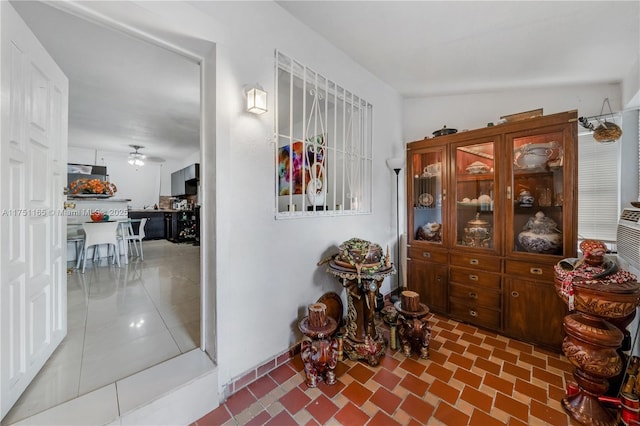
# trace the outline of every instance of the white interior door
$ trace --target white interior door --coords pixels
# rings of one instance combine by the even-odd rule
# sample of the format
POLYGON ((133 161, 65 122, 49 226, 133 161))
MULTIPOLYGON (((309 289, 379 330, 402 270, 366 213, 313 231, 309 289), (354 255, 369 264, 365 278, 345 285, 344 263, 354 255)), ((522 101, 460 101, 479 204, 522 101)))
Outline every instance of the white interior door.
POLYGON ((65 336, 67 328, 66 309, 66 218, 61 214, 64 200, 63 189, 66 185, 68 92, 68 79, 41 45, 8 1, 0 1, 0 81, 1 85, 0 126, 0 302, 0 403, 3 418, 65 336))

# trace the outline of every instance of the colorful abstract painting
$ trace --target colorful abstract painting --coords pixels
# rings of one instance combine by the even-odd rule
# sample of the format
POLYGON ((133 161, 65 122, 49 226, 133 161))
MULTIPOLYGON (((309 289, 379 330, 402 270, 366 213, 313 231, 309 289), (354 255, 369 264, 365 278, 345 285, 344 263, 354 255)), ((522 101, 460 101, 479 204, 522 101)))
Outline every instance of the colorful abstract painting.
POLYGON ((324 135, 317 135, 307 139, 306 145, 301 141, 296 141, 290 145, 286 145, 278 149, 278 194, 282 196, 291 194, 295 195, 304 193, 303 186, 303 172, 305 184, 309 182, 313 174, 324 183, 325 179, 324 173, 326 157, 325 156, 325 139, 324 135))

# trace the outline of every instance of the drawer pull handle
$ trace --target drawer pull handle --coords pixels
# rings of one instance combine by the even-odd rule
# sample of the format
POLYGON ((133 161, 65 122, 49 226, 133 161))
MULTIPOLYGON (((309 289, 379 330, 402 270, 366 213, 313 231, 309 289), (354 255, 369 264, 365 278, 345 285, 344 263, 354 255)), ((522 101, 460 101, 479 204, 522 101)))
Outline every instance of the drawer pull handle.
POLYGON ((472 265, 478 265, 479 263, 478 259, 470 259, 469 263, 472 265))
POLYGON ((539 268, 534 267, 530 268, 530 273, 533 274, 538 275, 542 275, 543 273, 543 272, 542 268, 539 268))
POLYGON ((470 276, 469 274, 469 279, 472 281, 478 281, 478 276, 473 274, 471 274, 470 276))
POLYGON ((517 298, 519 297, 519 292, 515 291, 512 291, 511 294, 512 297, 517 298))
POLYGON ((475 292, 469 292, 468 294, 471 299, 477 299, 478 297, 477 293, 475 292))
POLYGON ((470 310, 469 312, 470 316, 475 317, 479 316, 478 315, 476 311, 474 310, 470 310))
POLYGON ((431 253, 429 252, 423 252, 423 257, 428 258, 432 257, 431 256, 431 253))

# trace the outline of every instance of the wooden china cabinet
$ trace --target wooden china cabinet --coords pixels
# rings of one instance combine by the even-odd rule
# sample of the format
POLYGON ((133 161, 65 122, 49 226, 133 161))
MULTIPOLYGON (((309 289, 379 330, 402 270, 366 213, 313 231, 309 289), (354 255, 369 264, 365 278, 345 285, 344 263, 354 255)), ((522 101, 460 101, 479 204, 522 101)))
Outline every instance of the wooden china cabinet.
POLYGON ((577 111, 570 111, 412 142, 407 145, 408 288, 421 294, 421 299, 432 311, 518 339, 559 351, 563 337, 562 323, 567 307, 556 294, 553 282, 553 266, 561 259, 577 255, 577 111))

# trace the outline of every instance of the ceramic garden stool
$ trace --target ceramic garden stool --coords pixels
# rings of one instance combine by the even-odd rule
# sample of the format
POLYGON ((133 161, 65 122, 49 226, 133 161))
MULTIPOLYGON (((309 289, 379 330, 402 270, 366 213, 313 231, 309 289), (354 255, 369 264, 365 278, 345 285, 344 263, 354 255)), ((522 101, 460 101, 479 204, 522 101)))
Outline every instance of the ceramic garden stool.
POLYGON ((431 334, 431 330, 426 317, 429 312, 429 308, 425 305, 419 302, 419 294, 412 291, 402 291, 399 301, 395 302, 394 306, 398 313, 397 324, 397 328, 403 352, 405 356, 410 357, 413 349, 422 358, 427 359, 431 334))
POLYGON ((304 365, 307 385, 312 388, 317 386, 318 380, 323 380, 327 385, 335 384, 336 380, 335 373, 335 369, 337 365, 339 352, 339 343, 337 339, 332 337, 338 325, 335 319, 326 315, 327 306, 323 303, 315 303, 308 306, 308 311, 309 315, 301 320, 298 325, 300 330, 305 336, 301 344, 301 358, 304 365))

